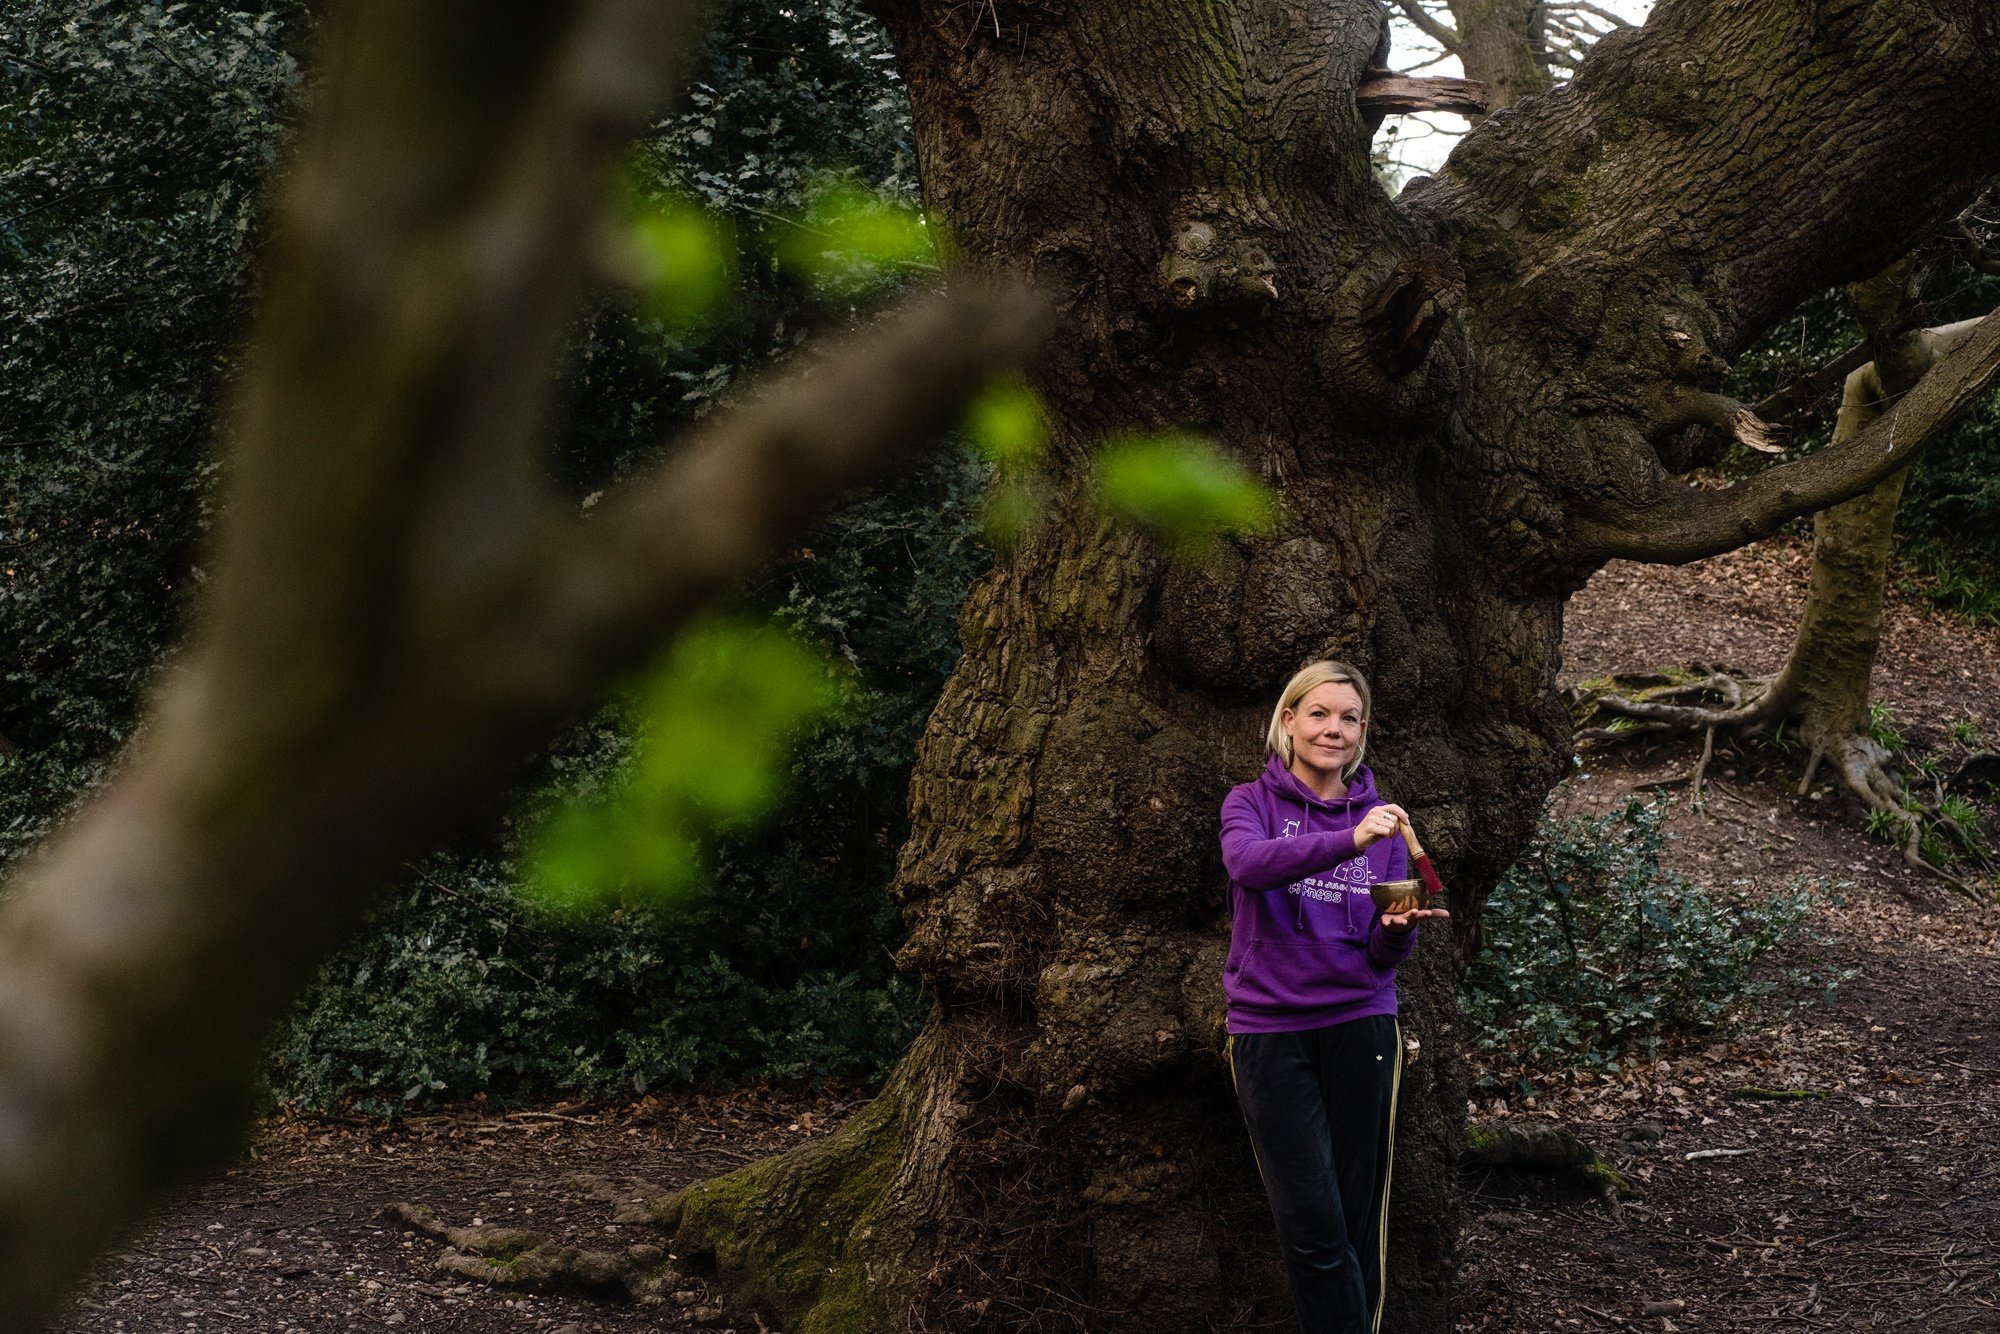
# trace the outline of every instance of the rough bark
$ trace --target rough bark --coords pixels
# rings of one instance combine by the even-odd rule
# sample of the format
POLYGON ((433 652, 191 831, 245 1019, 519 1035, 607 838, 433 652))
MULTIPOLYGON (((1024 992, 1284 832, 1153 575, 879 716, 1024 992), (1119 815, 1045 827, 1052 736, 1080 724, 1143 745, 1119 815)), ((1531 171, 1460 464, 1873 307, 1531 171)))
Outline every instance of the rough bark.
POLYGON ((1538 33, 1542 0, 1451 0, 1450 8, 1454 21, 1458 52, 1467 77, 1485 84, 1491 91, 1491 111, 1499 111, 1553 86, 1538 33))
MULTIPOLYGON (((872 1114, 849 1151, 894 1188, 894 1216, 934 1229, 943 1263, 915 1272, 903 1223, 884 1232, 883 1192, 814 1185, 821 1157, 782 1159, 684 1195, 678 1252, 727 1254, 795 1328, 1206 1328, 1275 1313, 1269 1247, 1219 1062, 1223 938, 1213 813, 1227 786, 1254 773, 1270 693, 1301 660, 1324 653, 1357 662, 1377 684, 1372 757, 1386 793, 1416 813, 1469 925, 1483 890, 1520 849, 1570 747, 1554 688, 1562 598, 1605 556, 1605 531, 1633 509, 1676 502, 1675 445, 1734 350, 1812 289, 1882 267, 1915 231, 1953 214, 1997 163, 1992 111, 1963 97, 2000 76, 1984 6, 1666 2, 1646 31, 1606 45, 1571 85, 1491 118, 1397 208, 1372 186, 1354 90, 1376 49, 1382 15, 1373 3, 1186 5, 951 6, 942 0, 887 9, 914 102, 925 191, 970 262, 1028 273, 1060 294, 1059 337, 1035 374, 1056 419, 1056 513, 975 591, 962 621, 966 650, 921 747, 897 889, 912 933, 902 962, 936 989, 941 1003, 892 1097, 967 1109, 910 1123, 894 1105, 872 1114), (1099 518, 1088 500, 1087 448, 1099 433, 1128 425, 1189 426, 1212 434, 1286 494, 1281 531, 1183 567, 1099 518), (1410 368, 1378 352, 1382 291, 1422 243, 1442 244, 1465 279, 1463 305, 1410 368), (1272 281, 1269 297, 1189 295, 1171 257, 1188 228, 1272 281), (802 1218, 839 1239, 812 1289, 783 1281, 802 1218)), ((1407 1027, 1424 1042, 1400 1119, 1388 1329, 1446 1330, 1460 1112, 1450 943, 1432 934, 1402 978, 1407 1027)), ((1805 475, 1775 468, 1779 511, 1804 514, 1868 485, 1853 461, 1805 475)), ((1737 524, 1760 501, 1749 491, 1715 506, 1737 524)))

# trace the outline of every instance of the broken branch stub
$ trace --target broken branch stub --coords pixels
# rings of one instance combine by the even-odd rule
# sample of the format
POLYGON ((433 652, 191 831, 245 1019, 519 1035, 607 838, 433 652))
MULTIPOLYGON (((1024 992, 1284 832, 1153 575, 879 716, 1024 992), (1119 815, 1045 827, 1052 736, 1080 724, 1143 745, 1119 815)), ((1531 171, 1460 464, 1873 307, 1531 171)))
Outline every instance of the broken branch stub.
POLYGON ((1482 82, 1458 78, 1413 76, 1383 69, 1370 69, 1355 90, 1356 106, 1366 115, 1408 114, 1426 112, 1440 112, 1472 117, 1484 115, 1492 109, 1491 90, 1482 82))
POLYGON ((1178 225, 1172 247, 1162 256, 1158 269, 1159 282, 1173 310, 1187 314, 1206 307, 1260 307, 1278 299, 1275 264, 1264 247, 1248 239, 1219 236, 1213 223, 1189 218, 1178 225))

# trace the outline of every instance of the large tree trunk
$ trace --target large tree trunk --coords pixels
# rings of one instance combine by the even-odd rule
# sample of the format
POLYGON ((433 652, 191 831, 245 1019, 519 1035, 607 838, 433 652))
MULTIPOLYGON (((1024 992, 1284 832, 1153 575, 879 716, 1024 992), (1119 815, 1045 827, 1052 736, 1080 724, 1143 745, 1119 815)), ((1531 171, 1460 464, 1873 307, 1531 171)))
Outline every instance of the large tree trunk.
MULTIPOLYGON (((1689 120, 1742 114, 1740 78, 1715 51, 1692 84, 1681 52, 1713 8, 1682 5, 1682 26, 1572 95, 1475 135, 1406 214, 1375 188, 1352 91, 1382 32, 1373 0, 1204 7, 1151 3, 895 7, 889 15, 914 102, 926 196, 970 260, 1030 273, 1060 294, 1062 330, 1036 376, 1055 420, 1055 512, 974 592, 964 615, 965 656, 933 716, 912 786, 914 828, 896 885, 912 932, 902 959, 939 997, 926 1033, 880 1099, 831 1142, 682 1194, 678 1247, 760 1294, 797 1329, 980 1328, 1202 1329, 1281 1312, 1267 1220, 1220 1061, 1223 914, 1214 814, 1226 787, 1255 773, 1272 692, 1302 660, 1329 655, 1357 663, 1376 685, 1372 763, 1436 848, 1468 927, 1483 891, 1520 850, 1569 753, 1569 724, 1554 691, 1562 600, 1616 540, 1709 541, 1681 525, 1664 442, 1712 415, 1720 355, 1794 300, 1803 263, 1868 272, 1890 257, 1856 236, 1814 253, 1768 225, 1769 202, 1809 188, 1774 157, 1739 179, 1734 161, 1686 149, 1689 120), (1087 448, 1106 431, 1187 425, 1214 436, 1286 494, 1281 531, 1179 566, 1089 505, 1087 448), (1759 282, 1696 263, 1684 239, 1705 227, 1724 252, 1780 266, 1759 282), (1606 229, 1595 205, 1676 210, 1641 233, 1606 229), (1469 291, 1463 327, 1441 319, 1469 291)), ((1452 940, 1431 931, 1402 980, 1406 1030, 1423 1044, 1402 1099, 1393 1201, 1387 1329, 1447 1330, 1460 1094, 1452 940)), ((1836 77, 1826 55, 1798 54, 1763 78, 1836 77)), ((1841 51, 1838 77, 1855 94, 1874 77, 1841 51)), ((1772 2, 1738 23, 1810 23, 1772 2)), ((1765 520, 1732 513, 1738 543, 1765 520)))
MULTIPOLYGON (((1038 377, 1056 425, 1061 498, 1045 523, 976 589, 962 619, 966 654, 931 720, 912 790, 913 830, 896 885, 912 931, 902 959, 940 998, 920 1044, 875 1107, 820 1151, 686 1198, 681 1251, 711 1246, 725 1270, 799 1273, 804 1245, 830 1276, 781 1303, 797 1330, 844 1328, 1014 1326, 1028 1309, 1105 1329, 1194 1329, 1282 1306, 1268 1219, 1222 1064, 1220 973, 1227 932, 1214 817, 1226 789, 1257 771, 1272 692, 1303 660, 1328 655, 1356 662, 1375 682, 1374 764, 1387 794, 1410 808, 1442 860, 1472 884, 1494 875, 1525 837, 1568 751, 1568 724, 1553 695, 1559 604, 1478 558, 1459 523, 1440 525, 1444 415, 1465 373, 1457 352, 1398 383, 1371 358, 1360 309, 1416 241, 1373 182, 1352 91, 1382 31, 1374 4, 1334 4, 1293 15, 1291 27, 1163 3, 1083 9, 1053 28, 951 29, 948 42, 911 14, 894 24, 916 108, 926 192, 968 252, 1032 270, 1065 293, 1063 340, 1038 377), (1175 566, 1147 538, 1107 525, 1087 502, 1088 449, 1108 431, 1189 425, 1224 441, 1288 495, 1282 532, 1175 566), (802 1183, 828 1166, 883 1190, 814 1191, 802 1183), (1234 275, 1275 269, 1275 305, 1234 275), (1509 662, 1498 677, 1462 665, 1509 662)), ((1446 1318, 1459 1092, 1451 938, 1432 930, 1404 977, 1405 1031, 1422 1044, 1404 1089, 1391 1259, 1398 1328, 1441 1328, 1446 1318)))

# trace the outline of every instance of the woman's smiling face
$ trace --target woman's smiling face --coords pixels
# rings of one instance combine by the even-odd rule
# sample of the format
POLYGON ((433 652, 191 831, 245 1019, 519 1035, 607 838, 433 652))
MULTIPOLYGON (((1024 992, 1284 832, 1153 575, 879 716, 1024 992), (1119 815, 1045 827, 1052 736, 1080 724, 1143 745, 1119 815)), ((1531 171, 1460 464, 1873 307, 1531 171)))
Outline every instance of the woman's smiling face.
POLYGON ((1344 787, 1344 772, 1359 750, 1367 725, 1360 696, 1353 686, 1342 682, 1329 682, 1314 688, 1301 698, 1296 708, 1284 711, 1282 723, 1292 742, 1292 772, 1311 785, 1331 779, 1344 787))

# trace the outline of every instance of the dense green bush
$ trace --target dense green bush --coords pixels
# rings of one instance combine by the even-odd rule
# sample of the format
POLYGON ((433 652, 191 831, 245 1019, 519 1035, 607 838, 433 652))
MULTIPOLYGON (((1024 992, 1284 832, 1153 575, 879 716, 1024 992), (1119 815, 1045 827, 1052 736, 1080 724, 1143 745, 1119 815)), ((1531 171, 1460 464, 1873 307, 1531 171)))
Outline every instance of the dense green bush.
POLYGON ((1652 1053, 1664 1042, 1723 1029, 1743 1002, 1772 989, 1753 977, 1753 964, 1777 946, 1806 935, 1811 917, 1827 896, 1820 887, 1803 880, 1768 896, 1711 893, 1661 867, 1665 803, 1646 804, 1634 796, 1616 813, 1595 819, 1544 819, 1528 852, 1508 871, 1484 908, 1484 945, 1464 980, 1464 1007, 1487 1066, 1519 1072, 1610 1068, 1634 1053, 1652 1053))
POLYGON ((23 1, 0 7, 0 384, 6 388, 0 419, 0 867, 38 840, 121 745, 182 613, 215 472, 213 421, 250 291, 262 185, 279 159, 285 116, 301 89, 291 50, 304 42, 305 5, 283 2, 264 15, 235 14, 222 5, 23 1))
POLYGON ((916 1016, 915 989, 875 968, 792 970, 777 981, 749 976, 718 948, 701 946, 721 932, 636 910, 557 923, 524 911, 502 864, 445 860, 436 870, 451 879, 420 877, 376 910, 375 929, 326 968, 297 1018, 273 1045, 272 1086, 278 1100, 310 1111, 346 1107, 376 1115, 482 1092, 503 1101, 560 1095, 626 1094, 693 1080, 871 1078, 908 1043, 916 1016))
POLYGON ((853 669, 856 690, 844 719, 807 740, 795 754, 797 777, 775 822, 715 847, 708 891, 687 908, 557 920, 529 913, 513 895, 510 859, 540 808, 568 793, 589 790, 615 773, 630 741, 613 711, 571 733, 527 786, 527 806, 497 851, 441 854, 375 913, 368 932, 330 963, 273 1050, 272 1087, 279 1100, 316 1111, 352 1103, 373 1112, 484 1093, 503 1098, 625 1091, 685 1080, 874 1078, 903 1050, 920 1018, 922 998, 894 975, 890 958, 903 937, 899 916, 883 890, 904 832, 908 774, 917 736, 957 651, 954 612, 987 555, 976 533, 985 467, 963 451, 938 453, 893 486, 857 497, 823 521, 788 559, 766 569, 744 597, 803 628, 853 669))

